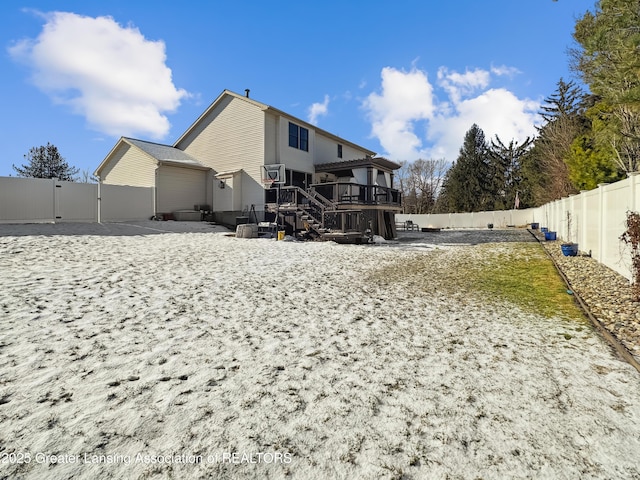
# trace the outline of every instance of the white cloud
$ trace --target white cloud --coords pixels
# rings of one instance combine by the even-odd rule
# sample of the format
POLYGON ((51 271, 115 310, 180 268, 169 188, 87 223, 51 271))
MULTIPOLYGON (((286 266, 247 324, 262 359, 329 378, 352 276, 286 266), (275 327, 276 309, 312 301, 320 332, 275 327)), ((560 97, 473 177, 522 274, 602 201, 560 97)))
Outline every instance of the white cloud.
POLYGON ((33 71, 32 80, 37 87, 47 94, 57 103, 70 106, 74 112, 85 117, 90 127, 102 133, 117 136, 123 135, 146 134, 158 140, 169 132, 170 125, 165 113, 176 111, 182 99, 190 95, 184 90, 176 88, 172 81, 172 72, 166 65, 165 42, 147 40, 136 27, 122 27, 110 17, 89 17, 66 12, 52 12, 44 15, 46 22, 38 38, 21 40, 8 49, 13 59, 26 63, 33 71))
POLYGON ((503 76, 513 77, 514 76, 521 73, 518 69, 514 67, 510 67, 503 65, 501 66, 493 66, 491 67, 491 71, 494 75, 503 76))
POLYGON ((308 120, 310 124, 317 125, 318 117, 327 115, 328 113, 329 100, 329 96, 325 94, 323 103, 314 103, 309 107, 308 120))
POLYGON ((507 89, 498 87, 490 88, 496 75, 516 74, 516 69, 504 66, 490 71, 480 69, 468 70, 463 73, 451 71, 445 67, 440 68, 437 73, 438 85, 443 93, 439 98, 435 89, 428 80, 426 72, 413 68, 409 73, 386 66, 382 71, 381 93, 373 93, 362 103, 371 122, 372 135, 378 139, 385 151, 384 155, 396 160, 414 160, 420 158, 444 158, 450 162, 456 160, 466 132, 475 123, 482 128, 488 141, 496 135, 506 142, 515 139, 519 141, 535 134, 534 126, 539 120, 537 113, 541 103, 530 99, 521 99, 507 89))
POLYGON ((527 137, 535 135, 535 125, 539 121, 537 113, 541 103, 527 99, 520 99, 511 92, 503 88, 486 90, 477 96, 463 100, 456 104, 453 112, 438 114, 430 123, 427 135, 431 145, 428 151, 428 156, 434 158, 445 158, 449 161, 456 160, 466 132, 475 123, 482 129, 488 142, 497 135, 506 143, 513 139, 521 141, 527 137))
POLYGON ((473 71, 467 71, 462 74, 454 71, 450 72, 446 67, 441 67, 438 71, 437 77, 440 85, 448 94, 451 100, 455 103, 459 102, 462 97, 471 94, 477 90, 485 88, 489 85, 490 77, 490 73, 485 70, 477 69, 473 71))
POLYGON ((371 93, 365 100, 363 105, 372 124, 372 133, 380 142, 384 149, 397 159, 415 159, 417 153, 422 147, 422 141, 415 131, 416 122, 428 120, 433 116, 435 110, 433 88, 429 82, 426 73, 415 68, 408 72, 402 71, 386 66, 382 71, 382 93, 371 93))

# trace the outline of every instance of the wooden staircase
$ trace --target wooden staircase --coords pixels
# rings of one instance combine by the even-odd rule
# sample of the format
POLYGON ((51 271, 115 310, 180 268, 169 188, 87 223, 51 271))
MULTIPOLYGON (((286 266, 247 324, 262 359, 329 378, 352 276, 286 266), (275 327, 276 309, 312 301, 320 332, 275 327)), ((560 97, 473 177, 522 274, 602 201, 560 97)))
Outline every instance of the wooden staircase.
MULTIPOLYGON (((338 235, 343 234, 342 230, 332 230, 330 227, 331 222, 329 218, 333 215, 344 213, 344 210, 339 210, 337 205, 313 189, 305 190, 299 187, 293 186, 282 187, 280 192, 281 200, 279 204, 272 204, 268 205, 269 210, 277 214, 284 212, 293 212, 302 223, 305 229, 310 235, 324 239, 326 235, 338 235)), ((352 237, 356 232, 351 232, 352 237)))

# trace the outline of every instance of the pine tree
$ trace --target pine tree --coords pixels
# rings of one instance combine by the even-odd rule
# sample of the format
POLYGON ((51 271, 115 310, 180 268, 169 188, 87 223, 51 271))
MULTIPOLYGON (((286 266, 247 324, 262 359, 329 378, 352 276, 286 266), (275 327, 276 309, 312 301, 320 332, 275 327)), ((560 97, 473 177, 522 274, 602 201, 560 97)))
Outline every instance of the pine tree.
MULTIPOLYGON (((512 139, 507 146, 496 135, 495 140, 492 141, 489 149, 492 169, 493 197, 493 210, 502 210, 514 208, 517 193, 522 192, 524 188, 523 181, 523 159, 534 141, 528 137, 520 144, 512 139)), ((521 208, 527 206, 521 204, 521 208)))
POLYGON ((488 148, 485 139, 484 132, 475 123, 465 135, 464 141, 458 157, 447 172, 443 182, 441 198, 437 211, 456 212, 471 212, 491 209, 492 204, 492 187, 488 148))
POLYGON ((579 46, 572 51, 573 67, 581 76, 590 89, 608 108, 600 110, 607 115, 608 128, 603 130, 596 140, 601 143, 605 142, 614 150, 619 167, 626 172, 638 171, 640 167, 640 77, 638 73, 640 69, 640 29, 640 2, 636 0, 598 0, 594 13, 588 12, 576 22, 573 36, 579 46))
POLYGON ((29 164, 17 167, 13 164, 13 168, 21 177, 44 178, 56 178, 66 181, 74 181, 75 177, 78 173, 78 169, 70 166, 60 154, 56 146, 49 143, 46 146, 34 147, 24 156, 29 164))

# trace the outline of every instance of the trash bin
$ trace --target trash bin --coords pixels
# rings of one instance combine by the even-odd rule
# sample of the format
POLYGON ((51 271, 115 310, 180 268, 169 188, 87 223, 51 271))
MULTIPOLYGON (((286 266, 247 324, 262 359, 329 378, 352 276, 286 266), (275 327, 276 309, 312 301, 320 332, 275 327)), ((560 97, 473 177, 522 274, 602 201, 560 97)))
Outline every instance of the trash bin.
POLYGON ((278 231, 277 238, 278 241, 284 240, 285 236, 285 232, 283 229, 282 231, 278 231))

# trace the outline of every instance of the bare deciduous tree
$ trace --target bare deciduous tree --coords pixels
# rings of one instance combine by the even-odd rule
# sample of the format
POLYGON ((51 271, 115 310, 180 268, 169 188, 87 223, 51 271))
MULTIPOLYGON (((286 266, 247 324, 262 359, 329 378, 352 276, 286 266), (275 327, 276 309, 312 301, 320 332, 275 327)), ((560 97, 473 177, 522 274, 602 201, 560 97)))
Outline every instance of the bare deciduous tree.
POLYGON ((401 168, 396 174, 400 189, 403 193, 405 213, 414 213, 419 214, 432 213, 434 209, 437 197, 438 197, 444 176, 447 170, 447 162, 443 159, 436 160, 428 159, 419 159, 413 162, 401 162, 401 168))

